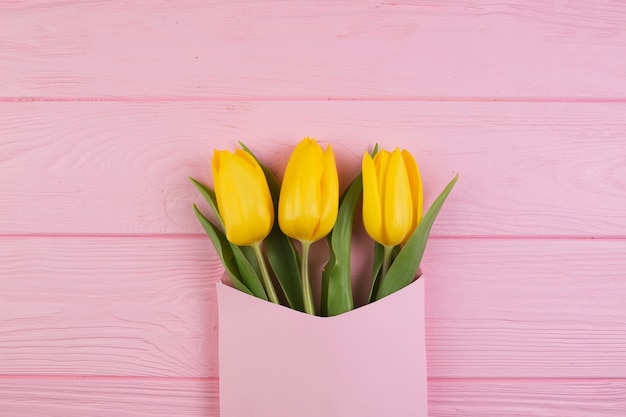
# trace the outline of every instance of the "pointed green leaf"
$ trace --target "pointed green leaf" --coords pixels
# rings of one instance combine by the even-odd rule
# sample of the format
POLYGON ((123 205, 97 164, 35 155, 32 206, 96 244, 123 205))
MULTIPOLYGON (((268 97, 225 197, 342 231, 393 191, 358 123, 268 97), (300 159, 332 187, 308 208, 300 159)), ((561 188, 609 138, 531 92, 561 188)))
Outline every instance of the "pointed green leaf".
POLYGON ((205 199, 211 208, 214 213, 221 228, 224 229, 224 225, 218 209, 216 199, 215 192, 210 188, 204 184, 198 181, 191 177, 189 177, 190 180, 205 199))
POLYGON ((268 300, 266 293, 259 274, 257 274, 254 267, 250 263, 244 254, 241 247, 230 243, 230 246, 233 252, 234 258, 240 272, 239 278, 250 290, 256 297, 266 300, 268 300))
POLYGON ((232 249, 224 234, 201 213, 195 204, 193 205, 195 213, 213 244, 235 288, 243 292, 253 295, 253 294, 239 279, 239 270, 233 254, 232 249))
POLYGON ((300 311, 304 311, 304 306, 301 281, 299 278, 300 272, 300 264, 299 257, 292 243, 282 232, 276 223, 272 230, 265 240, 264 245, 268 261, 280 285, 289 306, 293 309, 300 311))
POLYGON ((248 262, 253 269, 257 277, 261 277, 261 269, 259 265, 258 260, 255 253, 253 248, 250 246, 238 246, 242 253, 245 257, 248 262))
POLYGON ((352 230, 354 214, 362 189, 362 178, 360 173, 348 187, 341 200, 335 225, 329 236, 329 247, 331 255, 322 273, 322 313, 328 316, 338 315, 353 309, 354 305, 352 290, 350 263, 352 230))
POLYGON ((435 219, 442 207, 447 197, 458 179, 458 173, 455 177, 446 187, 433 203, 414 232, 391 265, 385 277, 380 283, 376 296, 376 301, 390 294, 403 288, 412 282, 419 268, 426 246, 429 234, 435 219))
MULTIPOLYGON (((300 276, 300 259, 297 251, 293 245, 292 241, 281 231, 277 221, 275 221, 272 230, 265 240, 264 245, 265 251, 271 268, 279 283, 287 301, 290 307, 300 311, 304 311, 304 306, 300 276)), ((256 157, 250 149, 246 147, 243 143, 239 142, 241 148, 255 158, 261 167, 266 177, 270 191, 273 200, 275 213, 278 212, 278 203, 280 192, 280 183, 274 174, 262 163, 256 157)))
MULTIPOLYGON (((330 274, 336 262, 336 258, 333 250, 331 249, 329 252, 329 258, 327 263, 324 267, 322 271, 321 295, 320 314, 321 316, 325 317, 329 316, 328 308, 329 296, 329 292, 330 274)), ((331 233, 327 238, 327 242, 330 247, 331 243, 332 230, 331 233)))

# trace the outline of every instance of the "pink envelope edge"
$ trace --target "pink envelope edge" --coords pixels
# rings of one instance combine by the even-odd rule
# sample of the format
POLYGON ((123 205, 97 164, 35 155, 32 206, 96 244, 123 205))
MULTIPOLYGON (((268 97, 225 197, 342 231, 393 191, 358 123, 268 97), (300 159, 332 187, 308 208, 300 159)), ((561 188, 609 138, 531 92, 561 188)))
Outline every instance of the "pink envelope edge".
POLYGON ((217 282, 219 320, 220 409, 222 417, 364 417, 368 416, 427 417, 427 390, 424 315, 424 278, 422 277, 407 287, 376 302, 335 317, 318 317, 309 315, 250 296, 221 282, 217 282))

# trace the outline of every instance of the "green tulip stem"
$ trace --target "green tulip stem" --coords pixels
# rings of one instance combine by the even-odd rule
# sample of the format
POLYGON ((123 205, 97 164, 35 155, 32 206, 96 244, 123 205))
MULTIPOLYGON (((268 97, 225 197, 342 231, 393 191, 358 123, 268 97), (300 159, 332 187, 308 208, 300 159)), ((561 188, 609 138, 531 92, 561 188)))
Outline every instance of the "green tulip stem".
POLYGON ((311 285, 309 278, 309 254, 310 250, 311 242, 301 241, 302 249, 302 255, 301 276, 302 286, 304 305, 304 309, 306 313, 310 314, 315 315, 315 309, 311 285))
POLYGON ((260 245, 260 243, 255 243, 257 244, 252 245, 260 267, 262 275, 263 281, 264 286, 268 297, 271 302, 276 304, 280 304, 275 290, 273 285, 271 279, 260 245))
POLYGON ((394 248, 394 246, 390 246, 384 245, 383 260, 381 279, 381 282, 385 277, 388 271, 391 264, 392 253, 394 248))

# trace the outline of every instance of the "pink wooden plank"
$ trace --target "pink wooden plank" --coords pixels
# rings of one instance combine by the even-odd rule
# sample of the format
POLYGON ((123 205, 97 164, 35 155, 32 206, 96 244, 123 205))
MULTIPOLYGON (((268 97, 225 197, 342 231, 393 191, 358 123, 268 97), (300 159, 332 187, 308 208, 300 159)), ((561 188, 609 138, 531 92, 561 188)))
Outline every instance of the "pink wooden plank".
POLYGON ((218 382, 214 379, 205 379, 101 378, 52 378, 48 377, 22 378, 0 378, 0 416, 27 416, 66 417, 84 416, 97 417, 169 417, 173 416, 188 417, 201 417, 219 416, 218 391, 218 382))
MULTIPOLYGON (((99 416, 142 417, 175 416, 188 417, 217 417, 219 413, 218 380, 204 379, 150 379, 36 378, 0 378, 0 416, 43 415, 49 417, 99 416)), ((613 417, 621 415, 626 406, 626 383, 622 380, 530 380, 494 381, 430 379, 429 384, 429 416, 434 417, 503 417, 553 416, 572 417, 613 417)))
POLYGON ((577 417, 613 417, 620 416, 626 408, 626 382, 622 380, 539 380, 487 381, 445 380, 433 380, 429 385, 429 416, 434 417, 470 417, 474 416, 487 417, 519 417, 542 416, 577 417))
POLYGON ((625 2, 617 0, 586 2, 557 1, 545 2, 521 0, 503 3, 484 0, 467 3, 456 1, 293 1, 152 1, 148 7, 143 1, 58 1, 50 4, 32 0, 3 3, 0 21, 0 96, 7 98, 89 98, 106 99, 195 97, 316 98, 436 97, 459 98, 551 99, 561 97, 575 100, 593 97, 623 99, 626 95, 626 60, 625 2))
POLYGON ((425 260, 426 288, 428 365, 432 376, 471 377, 475 376, 539 378, 546 377, 623 377, 626 367, 606 365, 624 354, 626 320, 624 305, 626 298, 626 240, 553 240, 443 239, 432 241, 425 260))
POLYGON ((119 238, 27 238, 3 238, 0 244, 0 374, 50 374, 81 373, 100 375, 217 376, 217 314, 214 290, 211 283, 223 272, 208 240, 171 238, 163 239, 119 238))
MULTIPOLYGON (((217 310, 213 282, 223 274, 207 238, 124 238, 0 237, 0 338, 0 374, 49 375, 118 375, 217 377, 217 310)), ((423 266, 426 281, 427 345, 429 373, 433 377, 482 378, 530 378, 557 377, 580 378, 626 378, 626 322, 623 310, 626 297, 626 240, 432 239, 423 266)), ((355 267, 355 275, 370 268, 366 263, 355 267)))
POLYGON ((235 148, 237 139, 247 142, 276 172, 282 172, 291 149, 307 134, 333 144, 340 161, 343 185, 358 171, 362 152, 378 142, 384 147, 405 146, 414 153, 421 167, 428 204, 457 171, 462 176, 433 229, 434 236, 567 236, 626 237, 626 186, 622 179, 626 173, 626 105, 618 103, 534 103, 372 102, 192 102, 165 103, 104 103, 100 102, 28 103, 0 103, 3 118, 0 130, 0 195, 0 234, 54 233, 104 234, 202 233, 190 206, 201 199, 186 177, 190 175, 210 182, 209 162, 213 148, 235 148))

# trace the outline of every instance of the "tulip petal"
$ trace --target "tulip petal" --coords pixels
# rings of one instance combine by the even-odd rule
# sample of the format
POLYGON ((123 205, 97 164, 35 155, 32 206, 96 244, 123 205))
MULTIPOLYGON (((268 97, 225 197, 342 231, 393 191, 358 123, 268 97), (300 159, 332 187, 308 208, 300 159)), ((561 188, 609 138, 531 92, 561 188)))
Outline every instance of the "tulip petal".
POLYGON ((382 204, 384 196, 384 191, 386 184, 386 178, 389 161, 391 155, 388 151, 383 149, 377 153, 373 160, 374 164, 376 168, 376 176, 378 183, 378 188, 381 194, 380 195, 379 206, 380 204, 382 208, 382 204))
POLYGON ((322 197, 321 182, 323 171, 323 153, 321 147, 313 140, 305 138, 293 151, 286 168, 279 200, 279 224, 284 233, 293 238, 303 241, 310 241, 318 224, 321 213, 321 201, 322 197))
POLYGON ((323 155, 323 162, 322 160, 323 170, 320 183, 321 197, 320 195, 321 209, 319 222, 310 241, 316 241, 327 235, 333 227, 337 218, 339 198, 339 190, 338 175, 333 151, 331 146, 329 145, 323 155))
POLYGON ((383 217, 385 237, 386 241, 382 243, 388 246, 394 246, 399 244, 407 237, 412 225, 412 204, 409 181, 403 158, 397 147, 389 159, 383 192, 383 217))
POLYGON ((420 173, 416 162, 412 155, 406 150, 401 150, 409 180, 411 191, 411 195, 413 206, 413 220, 411 229, 409 235, 413 232, 421 220, 423 211, 423 190, 420 173))
POLYGON ((265 173, 257 160, 249 153, 241 149, 236 149, 236 154, 246 160, 251 165, 255 172, 255 177, 260 195, 259 194, 258 206, 264 210, 264 213, 269 214, 270 218, 269 223, 271 228, 274 221, 274 206, 271 194, 265 173))
POLYGON ((213 155, 211 167, 212 167, 212 173, 213 179, 214 185, 215 183, 221 166, 221 160, 223 156, 223 154, 227 153, 226 151, 216 150, 215 150, 213 155))
POLYGON ((362 207, 363 223, 366 231, 375 241, 380 242, 384 239, 382 227, 382 214, 381 193, 380 186, 377 174, 377 169, 370 155, 366 152, 363 157, 362 162, 363 199, 363 209, 362 207))

